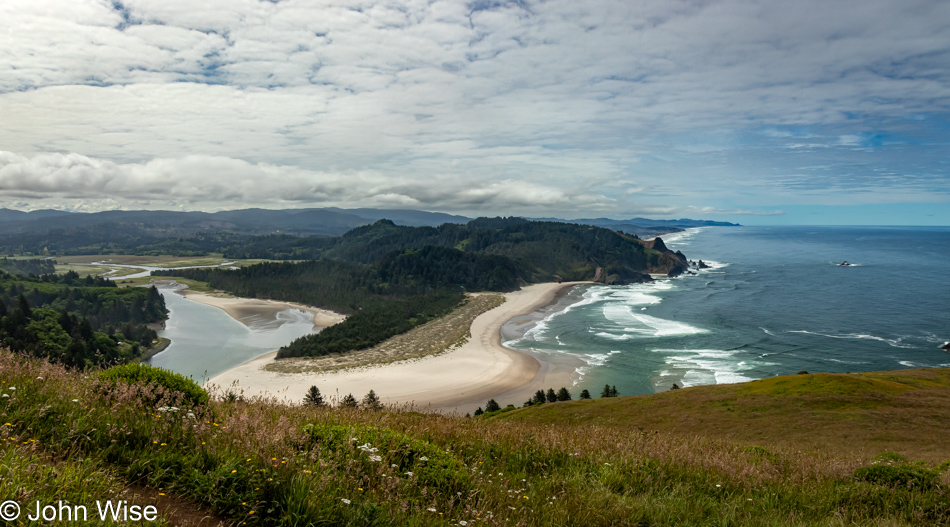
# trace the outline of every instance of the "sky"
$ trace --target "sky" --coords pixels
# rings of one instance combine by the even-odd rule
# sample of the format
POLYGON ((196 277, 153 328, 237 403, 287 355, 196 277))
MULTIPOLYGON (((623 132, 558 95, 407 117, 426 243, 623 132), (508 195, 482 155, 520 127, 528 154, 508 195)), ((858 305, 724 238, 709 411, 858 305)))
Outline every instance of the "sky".
POLYGON ((118 209, 216 210, 241 208, 366 207, 415 209, 474 215, 697 218, 753 224, 867 224, 950 225, 950 2, 905 0, 775 1, 588 0, 443 1, 309 0, 4 0, 0 5, 0 207, 86 211, 118 209))

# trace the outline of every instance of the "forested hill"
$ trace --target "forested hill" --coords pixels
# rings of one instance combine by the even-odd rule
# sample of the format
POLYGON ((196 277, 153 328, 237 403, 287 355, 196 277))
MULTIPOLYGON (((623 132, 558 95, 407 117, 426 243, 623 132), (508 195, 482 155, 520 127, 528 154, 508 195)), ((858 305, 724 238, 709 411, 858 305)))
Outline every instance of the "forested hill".
POLYGON ((0 271, 0 344, 16 352, 42 357, 74 367, 84 367, 125 362, 138 356, 143 348, 150 347, 158 335, 145 324, 165 320, 167 313, 163 298, 155 288, 117 288, 114 282, 99 278, 81 278, 73 271, 60 275, 47 274, 41 276, 19 277, 0 271))
POLYGON ((657 251, 646 246, 636 237, 605 228, 556 222, 537 222, 516 218, 479 218, 464 225, 446 224, 436 227, 403 227, 386 220, 354 229, 337 238, 299 238, 276 236, 265 236, 227 247, 225 255, 232 258, 307 259, 331 259, 368 264, 382 260, 394 252, 431 246, 456 249, 468 253, 502 256, 512 259, 521 273, 520 278, 527 282, 566 280, 591 280, 597 275, 597 268, 602 268, 602 276, 607 282, 626 283, 645 279, 643 273, 677 274, 685 270, 685 259, 669 251, 657 251))
POLYGON ((295 301, 351 314, 347 320, 316 335, 304 337, 281 349, 278 357, 322 355, 364 349, 444 314, 464 300, 463 291, 512 291, 524 283, 569 280, 598 280, 608 283, 625 283, 649 280, 648 272, 676 274, 686 268, 686 257, 668 250, 660 241, 647 243, 627 234, 596 227, 550 222, 531 222, 518 218, 488 218, 474 220, 465 225, 446 224, 438 227, 403 227, 386 220, 352 230, 340 237, 329 239, 298 239, 286 237, 264 237, 239 248, 232 248, 229 257, 306 260, 298 263, 264 263, 234 270, 204 268, 152 272, 157 276, 179 276, 208 283, 212 287, 240 296, 295 301))

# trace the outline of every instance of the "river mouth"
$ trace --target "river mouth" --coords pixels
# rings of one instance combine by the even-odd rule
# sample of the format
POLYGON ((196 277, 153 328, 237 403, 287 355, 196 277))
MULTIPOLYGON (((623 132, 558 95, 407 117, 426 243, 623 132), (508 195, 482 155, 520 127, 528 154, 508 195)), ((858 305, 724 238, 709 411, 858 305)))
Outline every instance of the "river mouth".
POLYGON ((239 316, 241 323, 221 309, 191 300, 182 294, 185 287, 177 284, 155 284, 165 299, 169 314, 165 327, 157 332, 159 336, 170 340, 171 344, 163 351, 148 359, 146 363, 182 374, 200 383, 238 365, 276 350, 298 338, 316 332, 319 328, 315 327, 312 313, 293 308, 279 309, 254 306, 247 309, 239 316))

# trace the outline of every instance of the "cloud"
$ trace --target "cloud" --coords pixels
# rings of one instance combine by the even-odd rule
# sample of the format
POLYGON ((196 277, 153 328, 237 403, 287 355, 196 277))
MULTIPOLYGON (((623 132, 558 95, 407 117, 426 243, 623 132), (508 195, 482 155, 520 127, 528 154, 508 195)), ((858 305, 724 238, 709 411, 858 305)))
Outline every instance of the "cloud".
POLYGON ((215 193, 252 204, 256 196, 273 203, 342 200, 441 208, 486 207, 501 203, 523 210, 589 208, 622 212, 633 206, 741 210, 823 190, 838 197, 869 192, 912 200, 948 189, 946 129, 950 122, 950 4, 945 2, 880 0, 775 2, 641 0, 470 2, 451 0, 208 0, 198 3, 181 0, 17 0, 0 4, 0 146, 23 160, 4 167, 31 165, 44 183, 0 190, 44 196, 76 195, 76 177, 111 197, 86 195, 82 199, 144 200, 210 200, 215 193), (335 176, 361 183, 361 194, 332 184, 335 176), (236 173, 235 185, 214 184, 217 173, 236 173), (262 194, 252 184, 262 178, 276 178, 262 194), (835 167, 836 173, 800 169, 819 165, 835 167), (637 188, 638 203, 629 202, 629 188, 637 188), (881 134, 900 148, 873 139, 881 134))
POLYGON ((603 208, 611 201, 602 196, 586 194, 568 194, 554 186, 511 180, 500 181, 485 185, 459 177, 445 176, 434 185, 405 178, 393 178, 374 172, 315 172, 294 167, 252 163, 224 157, 193 156, 177 159, 156 159, 143 163, 122 164, 75 154, 41 154, 30 158, 0 150, 0 194, 13 197, 43 197, 70 204, 72 209, 103 200, 107 203, 122 201, 139 204, 168 202, 187 207, 235 208, 255 204, 276 207, 328 206, 348 207, 443 208, 449 210, 502 212, 513 209, 530 210, 603 208))

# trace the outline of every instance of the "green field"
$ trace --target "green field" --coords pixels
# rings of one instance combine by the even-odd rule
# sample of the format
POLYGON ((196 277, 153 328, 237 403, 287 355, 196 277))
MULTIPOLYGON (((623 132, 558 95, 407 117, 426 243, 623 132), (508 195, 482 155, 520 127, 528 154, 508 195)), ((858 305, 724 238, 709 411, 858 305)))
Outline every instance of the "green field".
POLYGON ((861 375, 807 375, 775 378, 741 385, 699 387, 658 395, 550 403, 489 418, 432 415, 395 407, 387 410, 314 408, 231 395, 206 406, 189 407, 180 396, 151 387, 106 384, 95 375, 71 373, 37 359, 22 359, 0 350, 0 391, 12 396, 0 399, 0 435, 7 460, 0 467, 0 477, 29 484, 20 467, 73 471, 85 479, 71 483, 49 480, 49 494, 86 489, 86 497, 113 491, 97 485, 109 475, 116 486, 143 485, 192 504, 235 525, 475 525, 604 526, 950 525, 946 439, 939 437, 948 425, 950 378, 946 370, 912 370, 861 375))

